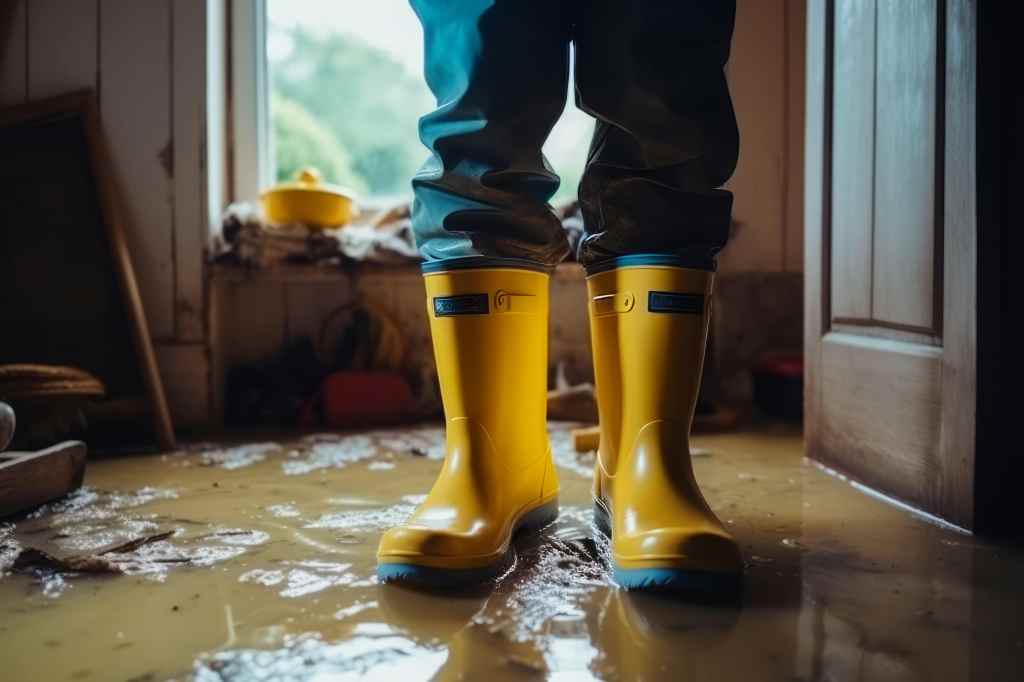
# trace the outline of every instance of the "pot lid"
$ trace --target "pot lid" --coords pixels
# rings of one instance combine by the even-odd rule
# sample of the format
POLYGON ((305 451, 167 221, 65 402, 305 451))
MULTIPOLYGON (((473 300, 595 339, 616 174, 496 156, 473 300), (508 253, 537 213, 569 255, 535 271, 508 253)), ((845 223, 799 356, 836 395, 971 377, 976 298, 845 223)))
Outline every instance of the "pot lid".
POLYGON ((351 200, 355 200, 355 193, 348 188, 324 182, 321 174, 316 168, 307 167, 300 170, 296 175, 294 180, 281 182, 276 184, 264 191, 264 195, 274 192, 287 191, 307 191, 324 192, 351 200))

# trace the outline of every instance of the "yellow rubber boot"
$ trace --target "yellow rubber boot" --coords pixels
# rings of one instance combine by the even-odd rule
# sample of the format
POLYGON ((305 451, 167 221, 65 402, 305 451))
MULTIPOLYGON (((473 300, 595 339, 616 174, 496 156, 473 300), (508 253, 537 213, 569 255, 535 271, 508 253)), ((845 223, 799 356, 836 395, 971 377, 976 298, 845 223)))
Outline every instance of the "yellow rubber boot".
POLYGON ((378 549, 378 576, 381 581, 401 581, 439 587, 477 583, 493 577, 507 568, 512 537, 518 530, 539 528, 556 519, 558 484, 546 431, 547 338, 549 307, 549 276, 544 272, 503 267, 429 271, 424 275, 432 338, 446 421, 446 456, 441 472, 427 497, 405 524, 385 532, 378 549))
POLYGON ((701 495, 692 471, 688 439, 700 383, 708 326, 714 273, 665 265, 642 264, 646 260, 658 263, 658 256, 629 256, 617 262, 642 262, 597 272, 588 276, 589 310, 601 433, 594 481, 595 521, 611 537, 615 581, 626 589, 667 589, 701 594, 733 592, 739 587, 742 563, 738 547, 701 495))

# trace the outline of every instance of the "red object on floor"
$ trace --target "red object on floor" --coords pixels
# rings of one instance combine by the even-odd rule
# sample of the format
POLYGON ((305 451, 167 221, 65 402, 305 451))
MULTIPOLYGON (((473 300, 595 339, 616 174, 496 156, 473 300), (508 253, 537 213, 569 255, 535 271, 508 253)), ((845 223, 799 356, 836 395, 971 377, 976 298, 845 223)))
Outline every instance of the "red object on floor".
POLYGON ((333 373, 324 380, 318 395, 305 407, 301 418, 302 426, 309 428, 319 423, 332 428, 345 428, 392 425, 407 422, 413 412, 414 401, 410 387, 403 377, 396 372, 347 370, 333 373))
POLYGON ((804 364, 802 356, 789 354, 782 355, 767 355, 761 358, 755 367, 755 371, 767 373, 777 376, 794 378, 803 376, 804 364))
POLYGON ((766 354, 754 367, 753 372, 755 404, 767 415, 793 422, 802 421, 803 403, 803 378, 804 364, 802 356, 797 354, 766 354))

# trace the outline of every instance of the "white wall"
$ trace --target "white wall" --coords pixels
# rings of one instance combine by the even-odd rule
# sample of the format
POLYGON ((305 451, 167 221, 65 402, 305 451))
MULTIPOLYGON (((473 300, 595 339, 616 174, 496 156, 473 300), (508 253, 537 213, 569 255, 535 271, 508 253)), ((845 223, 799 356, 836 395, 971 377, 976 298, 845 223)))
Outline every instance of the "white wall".
POLYGON ((745 272, 803 272, 803 167, 806 0, 738 0, 736 22, 730 61, 727 71, 740 131, 740 156, 735 174, 727 186, 734 194, 734 220, 743 223, 720 258, 720 272, 724 275, 745 272))
POLYGON ((205 129, 207 97, 206 56, 207 3, 202 0, 3 0, 0 4, 0 106, 9 106, 85 88, 96 90, 102 123, 125 216, 127 237, 149 325, 171 404, 180 425, 203 421, 208 411, 209 391, 203 254, 208 226, 205 129))

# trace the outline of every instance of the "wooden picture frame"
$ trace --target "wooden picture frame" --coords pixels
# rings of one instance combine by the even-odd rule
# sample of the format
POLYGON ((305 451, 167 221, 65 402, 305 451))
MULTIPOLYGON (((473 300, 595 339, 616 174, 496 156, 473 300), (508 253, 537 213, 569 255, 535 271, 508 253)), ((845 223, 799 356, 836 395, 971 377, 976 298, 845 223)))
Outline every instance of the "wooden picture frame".
MULTIPOLYGON (((76 120, 80 123, 91 179, 99 220, 106 238, 110 259, 114 266, 116 282, 138 368, 138 372, 152 418, 152 429, 157 443, 162 450, 173 450, 176 446, 173 425, 157 364, 135 273, 126 241, 122 209, 111 171, 109 158, 99 122, 99 114, 95 96, 91 90, 83 90, 18 106, 0 111, 0 135, 23 129, 40 135, 40 127, 62 125, 76 120)), ((11 209, 8 215, 3 214, 4 206, 0 202, 0 230, 31 230, 36 226, 23 220, 11 209)), ((32 360, 22 358, 5 358, 0 352, 0 362, 23 362, 32 360)), ((33 291, 18 291, 18 295, 31 297, 33 291)), ((39 361, 61 364, 52 358, 44 358, 39 361)), ((0 145, 0 161, 5 156, 0 145)), ((0 319, 4 318, 4 311, 0 310, 0 319)), ((69 287, 77 282, 66 281, 69 287)), ((0 245, 5 242, 0 234, 0 245)))

